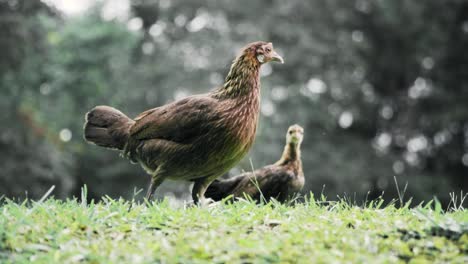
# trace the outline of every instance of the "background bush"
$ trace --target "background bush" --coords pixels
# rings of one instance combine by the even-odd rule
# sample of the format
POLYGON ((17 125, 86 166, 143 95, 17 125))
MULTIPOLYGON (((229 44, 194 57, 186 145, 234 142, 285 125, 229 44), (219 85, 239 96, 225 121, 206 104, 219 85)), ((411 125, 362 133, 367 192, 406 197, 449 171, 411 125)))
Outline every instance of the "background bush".
MULTIPOLYGON (((190 94, 205 92, 221 84, 235 54, 246 43, 257 40, 272 41, 287 63, 283 65, 267 65, 263 67, 261 120, 255 145, 247 158, 232 170, 232 174, 271 163, 278 159, 284 144, 284 135, 288 126, 296 122, 304 127, 303 159, 306 178, 305 192, 324 192, 330 197, 347 194, 360 199, 378 197, 384 190, 386 198, 396 198, 395 175, 402 187, 408 181, 407 195, 419 201, 431 199, 434 195, 447 202, 450 191, 468 191, 468 52, 468 3, 464 1, 372 1, 368 0, 258 1, 201 1, 133 0, 127 13, 114 16, 108 12, 110 3, 103 1, 80 16, 68 17, 41 1, 0 1, 0 193, 12 197, 39 197, 53 184, 57 185, 55 195, 62 198, 78 194, 80 185, 87 183, 91 196, 97 198, 103 195, 131 197, 135 188, 144 188, 149 178, 138 166, 130 165, 115 153, 86 144, 82 138, 83 115, 94 105, 103 104, 112 105, 133 116, 142 111, 190 94)), ((168 182, 157 193, 184 197, 188 194, 189 184, 168 182)))

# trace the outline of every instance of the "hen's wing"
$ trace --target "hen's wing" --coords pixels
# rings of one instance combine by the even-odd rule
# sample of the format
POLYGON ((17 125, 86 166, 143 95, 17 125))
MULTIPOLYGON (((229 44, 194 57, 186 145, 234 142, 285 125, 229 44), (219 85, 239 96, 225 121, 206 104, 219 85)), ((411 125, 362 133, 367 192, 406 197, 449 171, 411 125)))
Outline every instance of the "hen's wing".
POLYGON ((207 125, 213 120, 217 118, 218 114, 216 110, 217 103, 216 99, 202 95, 191 96, 163 106, 148 110, 142 113, 135 118, 135 123, 130 130, 130 137, 135 140, 162 139, 185 144, 191 142, 199 136, 204 135, 207 131, 207 125))

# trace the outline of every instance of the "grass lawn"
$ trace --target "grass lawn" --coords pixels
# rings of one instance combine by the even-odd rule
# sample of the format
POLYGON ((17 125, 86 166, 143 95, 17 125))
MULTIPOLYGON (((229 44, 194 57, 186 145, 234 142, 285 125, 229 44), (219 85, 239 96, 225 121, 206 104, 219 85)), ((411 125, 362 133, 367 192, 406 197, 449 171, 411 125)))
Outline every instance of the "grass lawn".
POLYGON ((20 204, 3 199, 0 206, 0 263, 73 263, 77 262, 92 263, 405 263, 431 263, 435 262, 468 263, 468 211, 461 209, 444 212, 436 202, 414 208, 398 208, 393 204, 382 208, 380 203, 370 203, 363 208, 351 205, 346 201, 326 202, 309 199, 304 203, 293 205, 282 205, 274 202, 262 206, 246 200, 231 204, 223 203, 207 208, 189 206, 173 207, 166 201, 149 204, 107 199, 99 203, 83 204, 76 200, 60 201, 52 198, 41 201, 20 204))

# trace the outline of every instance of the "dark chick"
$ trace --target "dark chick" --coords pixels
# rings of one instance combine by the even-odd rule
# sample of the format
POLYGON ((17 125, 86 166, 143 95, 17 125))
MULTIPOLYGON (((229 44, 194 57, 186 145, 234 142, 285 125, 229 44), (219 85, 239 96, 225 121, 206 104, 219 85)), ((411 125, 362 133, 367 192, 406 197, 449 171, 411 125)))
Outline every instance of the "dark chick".
POLYGON ((120 150, 128 159, 139 164, 152 176, 146 197, 150 199, 156 188, 166 179, 194 181, 192 196, 195 203, 204 201, 204 193, 211 182, 237 164, 248 151, 252 145, 256 132, 260 100, 260 80, 259 71, 262 64, 272 61, 277 61, 283 63, 283 59, 274 51, 272 43, 262 42, 255 42, 246 46, 234 60, 223 85, 210 93, 192 96, 146 111, 131 119, 116 109, 108 106, 98 106, 87 113, 84 128, 84 136, 86 140, 99 146, 120 150))
POLYGON ((208 188, 205 195, 213 200, 218 201, 231 195, 234 198, 248 195, 257 201, 264 199, 268 201, 273 198, 283 202, 301 190, 304 185, 304 176, 302 168, 300 145, 303 139, 303 128, 298 125, 292 125, 288 130, 286 137, 286 145, 280 160, 273 164, 254 171, 239 175, 226 180, 215 180, 208 188))

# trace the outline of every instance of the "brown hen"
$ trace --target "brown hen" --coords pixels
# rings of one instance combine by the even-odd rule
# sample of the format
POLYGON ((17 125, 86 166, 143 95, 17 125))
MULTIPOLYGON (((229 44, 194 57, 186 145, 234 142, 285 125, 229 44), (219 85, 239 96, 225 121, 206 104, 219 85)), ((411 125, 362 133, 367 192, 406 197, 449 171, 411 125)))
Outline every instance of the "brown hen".
POLYGON ((272 61, 277 61, 283 63, 283 59, 273 50, 272 43, 254 42, 246 46, 234 60, 223 85, 213 91, 206 94, 192 96, 146 111, 131 119, 116 109, 108 106, 98 106, 87 113, 84 128, 84 136, 87 141, 100 146, 121 150, 125 157, 139 164, 152 176, 146 197, 150 199, 156 188, 166 179, 194 181, 192 196, 195 203, 204 201, 204 193, 211 182, 239 162, 251 147, 255 136, 259 111, 260 97, 260 80, 259 71, 262 64, 272 61))
POLYGON ((223 199, 229 196, 235 198, 249 196, 259 202, 262 200, 269 201, 272 197, 281 202, 285 201, 301 190, 304 185, 304 176, 302 168, 301 155, 300 147, 303 137, 303 128, 298 125, 292 125, 288 130, 286 137, 286 145, 279 161, 272 165, 266 166, 253 172, 244 173, 226 180, 215 180, 208 188, 206 192, 206 197, 210 198, 216 201, 223 199))

